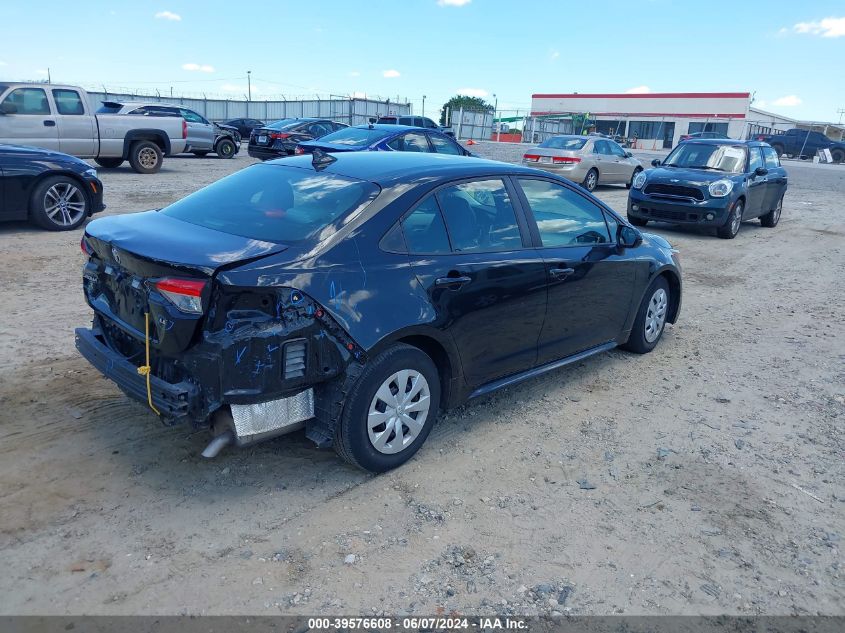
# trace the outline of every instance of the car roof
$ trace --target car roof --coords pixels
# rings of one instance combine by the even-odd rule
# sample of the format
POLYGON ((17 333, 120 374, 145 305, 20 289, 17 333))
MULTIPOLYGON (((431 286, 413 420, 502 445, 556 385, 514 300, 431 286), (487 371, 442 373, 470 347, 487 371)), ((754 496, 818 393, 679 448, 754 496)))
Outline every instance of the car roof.
MULTIPOLYGON (((468 177, 491 175, 522 174, 548 177, 549 173, 508 163, 471 157, 429 153, 405 152, 364 152, 340 152, 332 155, 337 160, 325 166, 322 171, 376 183, 382 186, 390 186, 397 183, 422 180, 433 176, 468 177)), ((269 161, 265 164, 313 169, 312 156, 299 156, 269 161)))
POLYGON ((755 140, 741 140, 726 138, 691 138, 684 142, 705 145, 733 145, 756 146, 768 146, 768 143, 755 140))
POLYGON ((351 126, 358 129, 370 129, 381 130, 391 132, 397 132, 405 130, 421 130, 425 129, 418 126, 413 126, 390 124, 366 124, 351 126))

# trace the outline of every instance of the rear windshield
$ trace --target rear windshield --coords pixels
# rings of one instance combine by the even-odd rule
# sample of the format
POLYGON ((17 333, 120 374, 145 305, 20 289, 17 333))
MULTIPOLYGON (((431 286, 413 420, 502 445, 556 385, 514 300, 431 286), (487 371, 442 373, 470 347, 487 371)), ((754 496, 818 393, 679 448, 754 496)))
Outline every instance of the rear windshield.
POLYGON ((305 122, 300 119, 284 119, 265 124, 263 127, 274 130, 279 130, 288 129, 297 125, 305 122))
POLYGON ((730 173, 744 173, 747 154, 745 146, 721 144, 685 143, 678 146, 663 162, 663 166, 669 166, 720 171, 730 173))
POLYGON ((371 183, 328 173, 320 173, 313 170, 277 165, 255 165, 218 181, 161 210, 163 214, 203 227, 252 239, 274 242, 291 243, 309 238, 370 202, 379 193, 379 188, 371 183))
POLYGON ((540 143, 539 147, 546 148, 569 150, 579 150, 583 148, 587 140, 586 138, 570 137, 552 137, 540 143))
POLYGON ((326 143, 334 145, 339 145, 359 147, 364 147, 396 133, 394 131, 390 131, 375 129, 352 127, 348 127, 334 132, 320 138, 320 143, 326 143))
POLYGON ((117 113, 121 110, 122 106, 121 104, 109 103, 105 103, 95 112, 98 114, 106 114, 117 113))
POLYGON ((382 124, 396 124, 398 119, 398 118, 394 116, 390 116, 388 117, 380 117, 377 121, 377 123, 382 124))

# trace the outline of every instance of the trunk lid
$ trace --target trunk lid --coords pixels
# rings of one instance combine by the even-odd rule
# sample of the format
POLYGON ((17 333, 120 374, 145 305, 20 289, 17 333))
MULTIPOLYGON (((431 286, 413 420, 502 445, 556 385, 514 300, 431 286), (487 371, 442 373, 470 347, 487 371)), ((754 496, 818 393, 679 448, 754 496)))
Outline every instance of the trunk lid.
POLYGON ((173 353, 181 351, 189 345, 210 305, 213 275, 219 270, 251 261, 286 250, 286 245, 251 239, 198 226, 152 211, 97 219, 88 225, 84 238, 90 256, 84 271, 86 297, 97 313, 131 336, 141 340, 145 339, 145 312, 150 314, 150 342, 163 351, 173 353), (155 284, 163 279, 174 279, 206 282, 201 294, 202 313, 182 312, 156 288, 155 284))

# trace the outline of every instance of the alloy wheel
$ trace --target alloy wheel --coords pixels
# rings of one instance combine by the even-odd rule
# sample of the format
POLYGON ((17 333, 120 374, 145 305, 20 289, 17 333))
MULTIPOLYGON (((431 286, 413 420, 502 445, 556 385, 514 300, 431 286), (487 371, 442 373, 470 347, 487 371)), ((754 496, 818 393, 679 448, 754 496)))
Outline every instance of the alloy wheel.
POLYGON ((367 418, 367 429, 371 444, 379 452, 385 454, 396 454, 410 446, 422 431, 430 409, 430 388, 424 375, 416 370, 404 369, 393 374, 382 383, 371 402, 367 418))
POLYGON ((658 288, 654 293, 649 301, 645 319, 645 331, 644 335, 647 342, 652 343, 658 338, 665 324, 668 305, 668 299, 666 291, 662 288, 658 288))
POLYGON ((731 218, 731 233, 734 235, 738 233, 742 221, 743 207, 742 203, 737 203, 734 209, 734 212, 731 218))
POLYGON ((71 183, 64 182, 55 184, 46 191, 44 199, 44 209, 48 218, 58 226, 70 226, 78 222, 86 210, 86 201, 84 195, 80 189, 71 183))
POLYGON ((141 149, 138 155, 138 162, 146 169, 151 169, 155 167, 158 161, 156 151, 149 147, 146 147, 141 149))

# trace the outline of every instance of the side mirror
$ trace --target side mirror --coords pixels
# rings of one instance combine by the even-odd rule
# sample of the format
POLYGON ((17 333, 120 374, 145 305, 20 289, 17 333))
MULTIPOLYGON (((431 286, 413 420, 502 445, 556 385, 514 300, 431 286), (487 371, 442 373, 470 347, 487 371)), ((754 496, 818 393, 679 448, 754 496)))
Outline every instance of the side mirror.
POLYGON ((655 167, 659 167, 661 164, 661 160, 659 159, 654 159, 651 161, 651 165, 655 167))
POLYGON ((13 114, 18 112, 17 106, 11 103, 7 103, 3 102, 5 103, 0 104, 0 114, 13 114))
POLYGON ((622 224, 620 224, 617 231, 617 243, 621 246, 627 248, 632 248, 642 244, 642 234, 637 230, 629 226, 622 224))
POLYGON ((628 158, 629 158, 633 157, 633 153, 629 151, 630 152, 625 152, 625 156, 628 158))
POLYGON ((762 167, 757 167, 754 172, 756 176, 764 176, 768 174, 768 170, 766 168, 762 167))

